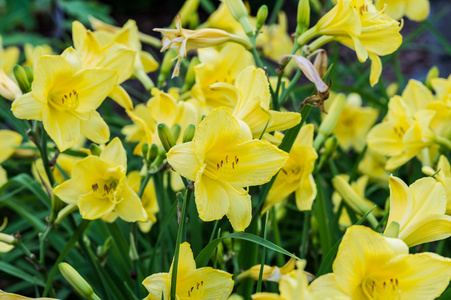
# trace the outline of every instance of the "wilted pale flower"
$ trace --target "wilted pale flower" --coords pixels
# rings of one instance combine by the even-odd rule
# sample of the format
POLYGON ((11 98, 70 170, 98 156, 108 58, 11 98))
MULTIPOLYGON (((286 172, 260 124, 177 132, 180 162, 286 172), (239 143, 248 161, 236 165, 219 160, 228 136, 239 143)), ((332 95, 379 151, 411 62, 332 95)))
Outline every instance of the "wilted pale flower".
POLYGON ((17 47, 9 47, 4 50, 2 42, 2 38, 0 35, 0 95, 8 100, 13 100, 18 97, 22 95, 22 93, 19 87, 16 82, 12 79, 13 77, 12 73, 14 65, 18 62, 20 52, 17 47))
POLYGON ((179 15, 176 22, 176 29, 171 29, 155 28, 154 30, 163 33, 162 46, 162 52, 170 48, 174 48, 178 51, 177 62, 172 77, 178 76, 181 62, 181 59, 186 57, 188 51, 192 49, 215 46, 223 44, 227 42, 235 42, 251 50, 252 46, 248 39, 234 35, 222 30, 216 29, 206 28, 195 30, 182 29, 181 18, 179 15))

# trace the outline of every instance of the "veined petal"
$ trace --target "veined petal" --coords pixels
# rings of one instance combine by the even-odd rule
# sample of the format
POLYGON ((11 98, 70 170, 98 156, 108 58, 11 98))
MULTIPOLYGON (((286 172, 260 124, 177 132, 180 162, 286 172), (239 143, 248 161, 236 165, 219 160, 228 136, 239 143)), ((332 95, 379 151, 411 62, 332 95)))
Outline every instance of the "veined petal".
POLYGON ((69 179, 56 187, 54 190, 55 195, 57 196, 63 201, 69 204, 78 205, 78 201, 79 199, 82 195, 79 184, 76 180, 72 179, 69 179))
POLYGON ((168 125, 168 126, 172 126, 176 117, 177 113, 176 104, 176 100, 169 94, 159 90, 155 88, 152 90, 153 98, 148 101, 147 106, 150 112, 153 119, 157 121, 157 123, 164 123, 168 125))
POLYGON ((309 286, 308 289, 313 299, 318 300, 322 299, 331 300, 331 299, 338 300, 351 300, 352 298, 346 294, 342 290, 335 279, 335 275, 333 273, 329 273, 321 276, 313 281, 309 286))
POLYGON ((80 120, 68 113, 55 110, 55 109, 50 106, 46 106, 42 113, 42 119, 44 128, 49 135, 56 144, 61 152, 69 148, 74 145, 79 141, 80 137, 80 120))
POLYGON ((117 203, 114 209, 117 214, 118 214, 120 218, 128 222, 143 221, 147 221, 147 214, 143 207, 140 199, 136 193, 128 186, 125 186, 122 191, 122 194, 117 196, 121 199, 119 203, 117 203))
POLYGON ((274 182, 269 191, 264 203, 261 214, 263 214, 274 205, 278 204, 296 190, 299 186, 299 180, 293 180, 292 174, 289 176, 286 171, 282 170, 278 173, 274 182))
POLYGON ((416 219, 412 219, 410 223, 405 229, 400 232, 399 237, 401 239, 410 247, 429 242, 436 241, 448 238, 451 234, 451 216, 446 215, 442 214, 430 214, 425 217, 416 219))
POLYGON ((393 122, 387 121, 388 122, 383 122, 373 127, 368 134, 367 141, 369 148, 378 153, 382 155, 393 156, 401 154, 404 149, 402 136, 398 135, 397 132, 398 129, 395 130, 396 126, 393 122))
POLYGON ((378 83, 380 76, 382 72, 382 64, 381 60, 379 56, 371 52, 368 53, 368 54, 371 61, 370 83, 372 87, 373 86, 378 83))
POLYGON ((431 91, 427 87, 417 80, 410 79, 402 94, 402 98, 412 114, 414 114, 419 111, 426 108, 429 104, 433 102, 434 98, 431 91))
POLYGON ((232 279, 232 275, 226 272, 214 269, 210 267, 197 269, 187 274, 186 277, 177 282, 177 297, 180 299, 187 299, 200 300, 204 299, 227 300, 232 291, 234 283, 232 279))
POLYGON ((78 203, 80 213, 84 219, 93 220, 100 218, 105 215, 113 211, 115 204, 107 197, 98 197, 95 191, 92 191, 89 193, 81 196, 78 203))
MULTIPOLYGON (((210 85, 211 90, 223 94, 221 95, 229 101, 225 102, 227 101, 217 101, 222 99, 222 97, 217 97, 219 98, 214 100, 216 100, 215 107, 224 106, 232 110, 235 109, 236 112, 236 110, 238 102, 241 96, 240 92, 234 85, 227 83, 220 82, 210 85)), ((204 69, 198 69, 202 71, 204 69)))
MULTIPOLYGON (((177 282, 180 282, 180 280, 185 280, 188 276, 188 281, 189 279, 189 274, 194 271, 196 270, 196 264, 194 258, 194 256, 189 243, 185 242, 181 244, 180 245, 179 256, 179 260, 177 270, 177 282)), ((169 274, 172 278, 172 274, 173 264, 172 262, 169 274)), ((181 294, 176 293, 180 296, 181 294)), ((177 291, 178 293, 178 288, 177 291)))
POLYGON ((270 110, 268 110, 268 112, 270 116, 270 121, 267 128, 264 132, 271 132, 279 130, 284 130, 289 129, 295 126, 300 123, 301 119, 301 114, 294 112, 282 112, 270 110))
POLYGON ((171 148, 167 154, 167 158, 168 162, 175 171, 182 176, 191 180, 196 180, 196 176, 197 172, 202 168, 201 164, 196 155, 195 151, 194 142, 186 142, 188 143, 178 144, 171 148))
POLYGON ((127 158, 125 150, 120 139, 116 137, 107 145, 100 155, 99 158, 112 166, 122 166, 126 171, 127 167, 127 158))
POLYGON ((234 168, 224 168, 219 170, 221 178, 228 182, 234 186, 238 187, 259 185, 268 182, 283 166, 289 157, 288 153, 281 150, 266 141, 256 140, 249 140, 249 141, 239 144, 236 147, 227 149, 227 152, 230 152, 229 158, 230 162, 228 164, 234 163, 234 168))
POLYGON ((108 142, 110 135, 109 127, 97 111, 93 110, 90 115, 90 119, 85 121, 83 119, 81 122, 81 133, 89 139, 94 142, 99 144, 103 144, 108 142))
POLYGON ((150 53, 144 51, 140 51, 139 55, 145 72, 148 73, 153 72, 157 70, 159 65, 158 63, 153 57, 150 53))
POLYGON ((200 217, 203 221, 207 221, 218 220, 228 213, 229 209, 229 201, 228 196, 224 188, 215 180, 203 174, 205 166, 203 166, 197 174, 195 184, 195 199, 198 212, 200 217))
POLYGON ((72 67, 75 70, 73 71, 78 71, 82 69, 83 69, 83 63, 81 59, 81 57, 78 51, 71 47, 69 47, 65 49, 61 55, 72 67))
POLYGON ((310 175, 304 177, 301 179, 301 183, 295 194, 296 198, 296 202, 298 209, 302 211, 311 210, 313 202, 316 197, 317 193, 317 190, 315 182, 312 174, 308 174, 310 175))
POLYGON ((31 92, 21 96, 15 100, 12 104, 12 111, 15 117, 22 119, 35 120, 42 121, 42 113, 45 108, 45 104, 41 103, 31 92))
POLYGON ((244 231, 249 225, 251 221, 252 217, 252 211, 251 196, 245 190, 241 188, 237 189, 230 187, 225 189, 230 204, 228 209, 227 216, 232 226, 235 231, 244 231))
POLYGON ((105 68, 116 71, 118 75, 117 83, 121 83, 130 78, 133 71, 136 52, 122 45, 114 43, 103 49, 104 53, 104 58, 99 65, 99 67, 105 68))
POLYGON ((426 177, 418 180, 413 183, 409 187, 413 196, 413 202, 414 204, 412 218, 420 218, 429 214, 444 214, 446 210, 446 204, 447 202, 445 190, 442 185, 442 183, 437 182, 434 178, 430 177, 426 177))
POLYGON ((408 267, 397 270, 396 275, 399 279, 399 288, 402 292, 402 297, 408 299, 416 300, 427 299, 434 299, 440 295, 446 288, 449 283, 451 275, 451 260, 440 256, 434 253, 419 253, 421 254, 409 255, 404 258, 404 261, 408 267))
POLYGON ((150 276, 145 279, 142 283, 146 288, 148 290, 149 294, 146 299, 149 300, 161 300, 163 294, 164 299, 170 299, 170 279, 168 273, 158 273, 150 276))
POLYGON ((242 71, 238 76, 235 83, 236 88, 241 92, 241 98, 237 105, 236 111, 240 111, 242 110, 253 101, 258 101, 262 107, 268 109, 270 102, 270 97, 269 84, 265 73, 262 69, 258 69, 253 66, 249 66, 242 71))
POLYGON ((74 90, 78 92, 79 105, 77 109, 78 112, 89 112, 98 108, 112 90, 117 81, 117 74, 115 71, 107 69, 83 69, 74 76, 71 83, 74 90))

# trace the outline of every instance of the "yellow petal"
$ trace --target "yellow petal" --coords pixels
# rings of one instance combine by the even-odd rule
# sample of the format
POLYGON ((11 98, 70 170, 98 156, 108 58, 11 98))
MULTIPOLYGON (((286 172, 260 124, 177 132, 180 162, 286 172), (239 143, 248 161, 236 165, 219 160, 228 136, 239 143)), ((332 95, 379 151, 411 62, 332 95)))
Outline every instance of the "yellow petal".
POLYGON ((416 221, 412 220, 412 222, 405 230, 400 233, 399 238, 403 240, 409 247, 412 247, 421 244, 445 239, 451 236, 451 216, 446 215, 442 214, 431 214, 426 217, 421 218, 416 221))
POLYGON ((55 195, 57 196, 63 201, 69 204, 78 205, 78 201, 81 195, 79 184, 74 180, 68 180, 57 186, 54 190, 55 195))
POLYGON ((395 131, 396 125, 389 121, 387 122, 383 122, 373 127, 368 134, 367 139, 368 147, 377 153, 383 155, 387 155, 394 156, 402 153, 404 148, 403 143, 402 136, 398 135, 396 129, 395 131))
POLYGON ((242 188, 238 189, 226 188, 225 190, 230 204, 227 214, 227 216, 232 226, 235 231, 244 231, 249 225, 251 221, 252 217, 252 211, 251 196, 242 188))
POLYGON ((203 175, 203 171, 204 167, 198 172, 195 183, 195 197, 196 205, 200 218, 204 221, 209 221, 221 219, 229 210, 229 201, 228 196, 225 189, 216 181, 207 176, 203 175))
POLYGON ((167 158, 168 162, 175 171, 182 176, 191 180, 196 180, 196 174, 201 169, 201 165, 196 155, 193 142, 186 142, 188 143, 178 144, 171 148, 167 154, 167 158))
POLYGON ((100 155, 99 158, 112 166, 122 166, 126 171, 127 167, 127 156, 124 148, 120 139, 116 137, 107 145, 100 155))
POLYGON ((15 100, 12 104, 12 111, 15 117, 22 119, 35 120, 42 121, 42 113, 44 109, 45 105, 36 98, 34 97, 33 93, 28 93, 21 96, 15 100))
POLYGON ((392 222, 396 222, 400 224, 400 230, 402 229, 403 225, 405 225, 413 211, 413 199, 412 194, 407 185, 398 177, 390 176, 389 180, 390 190, 390 210, 389 217, 387 223, 389 226, 392 222))
POLYGON ((72 67, 75 70, 73 71, 78 71, 82 69, 83 69, 83 62, 80 55, 78 51, 71 47, 70 47, 66 49, 65 49, 61 55, 72 67))
MULTIPOLYGON (((181 244, 180 245, 179 256, 179 260, 177 270, 177 280, 179 283, 179 280, 183 280, 187 275, 196 270, 196 265, 192 251, 189 243, 185 242, 181 244)), ((172 270, 173 266, 171 263, 170 274, 172 277, 172 270)))
POLYGON ((296 190, 296 202, 298 209, 302 211, 311 210, 313 202, 316 197, 317 193, 317 190, 315 182, 313 177, 311 174, 302 179, 300 187, 296 190))
POLYGON ((126 90, 119 85, 115 85, 108 96, 121 106, 126 109, 131 110, 133 109, 133 104, 131 99, 126 90))
POLYGON ((85 121, 83 119, 81 122, 81 133, 89 139, 94 142, 100 144, 104 144, 108 142, 110 135, 109 128, 107 124, 102 118, 98 112, 94 110, 90 115, 90 119, 85 121))
POLYGON ((104 53, 104 58, 98 66, 101 67, 116 71, 118 75, 117 83, 121 83, 130 78, 134 67, 135 56, 136 52, 127 48, 119 44, 115 43, 110 45, 103 49, 104 53))
POLYGON ((378 83, 380 76, 382 72, 382 63, 380 57, 375 54, 371 52, 369 52, 369 57, 371 61, 370 83, 371 85, 372 86, 373 86, 378 83))
POLYGON ((107 197, 98 197, 95 191, 91 191, 91 192, 80 197, 78 204, 80 211, 80 213, 84 219, 93 220, 100 218, 105 215, 113 211, 115 206, 114 202, 107 197))
POLYGON ((16 149, 15 148, 19 146, 21 144, 23 137, 19 133, 9 130, 0 130, 0 142, 1 140, 0 149, 0 163, 1 163, 7 159, 13 154, 16 149))
POLYGON ((402 94, 402 98, 407 105, 411 113, 414 114, 419 111, 426 108, 434 99, 431 91, 427 87, 417 80, 411 79, 408 83, 402 94))
POLYGON ((157 70, 159 65, 158 64, 158 63, 149 52, 141 51, 139 55, 140 55, 140 58, 143 65, 144 71, 147 73, 153 72, 157 70))
POLYGON ((262 69, 258 69, 253 66, 249 66, 242 71, 238 76, 235 83, 236 88, 241 92, 241 98, 237 105, 236 112, 240 111, 244 109, 248 102, 255 101, 259 101, 261 106, 267 109, 269 108, 270 100, 269 83, 264 71, 262 69))
POLYGON ((169 94, 164 92, 157 89, 153 89, 151 93, 155 96, 147 102, 147 107, 149 108, 152 118, 158 122, 156 123, 164 123, 168 125, 168 126, 172 126, 176 117, 177 113, 176 106, 176 100, 169 94))
POLYGON ((52 106, 46 106, 43 111, 42 116, 43 125, 46 131, 52 139, 56 144, 61 152, 69 148, 74 145, 79 141, 80 137, 80 120, 72 115, 68 113, 55 110, 52 106))
POLYGON ((405 13, 409 19, 419 22, 425 20, 428 16, 430 11, 430 7, 429 2, 428 0, 407 0, 406 9, 406 13, 405 13))
POLYGON ((136 193, 128 186, 125 186, 122 191, 122 194, 118 197, 121 199, 119 203, 117 203, 114 209, 120 218, 128 222, 143 221, 147 220, 147 214, 143 207, 140 199, 136 193))
POLYGON ((151 300, 161 300, 163 294, 164 299, 170 299, 170 279, 167 273, 158 273, 150 276, 145 279, 142 283, 146 288, 150 294, 148 295, 146 299, 151 300))

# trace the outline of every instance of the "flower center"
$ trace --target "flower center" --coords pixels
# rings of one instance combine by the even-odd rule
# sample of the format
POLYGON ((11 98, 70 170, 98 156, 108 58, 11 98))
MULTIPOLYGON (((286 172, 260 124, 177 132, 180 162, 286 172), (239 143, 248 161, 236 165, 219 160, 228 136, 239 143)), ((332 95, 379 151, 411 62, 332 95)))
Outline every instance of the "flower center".
POLYGON ((61 98, 61 103, 63 107, 67 110, 73 111, 77 109, 79 105, 78 94, 75 90, 73 90, 68 93, 64 94, 61 98))
POLYGON ((370 278, 368 278, 363 281, 362 285, 362 289, 364 293, 367 297, 367 299, 376 300, 401 300, 401 291, 399 288, 399 283, 397 278, 391 278, 388 280, 380 281, 382 280, 377 280, 370 278))
POLYGON ((111 200, 115 199, 114 198, 114 194, 117 188, 118 184, 118 180, 114 178, 110 178, 110 179, 103 181, 105 182, 94 183, 92 186, 92 190, 96 193, 98 197, 103 198, 107 197, 111 200))
POLYGON ((227 155, 226 155, 224 159, 222 159, 216 163, 216 167, 219 173, 220 172, 229 172, 232 170, 236 169, 239 163, 239 157, 236 155, 234 155, 234 157, 227 155))
POLYGON ((399 139, 402 139, 405 133, 405 131, 403 127, 401 126, 396 126, 395 128, 394 126, 394 131, 396 135, 397 135, 399 139))
POLYGON ((187 292, 189 298, 196 299, 202 299, 202 295, 203 297, 205 287, 204 286, 204 281, 201 280, 200 282, 196 282, 196 284, 191 287, 187 292))

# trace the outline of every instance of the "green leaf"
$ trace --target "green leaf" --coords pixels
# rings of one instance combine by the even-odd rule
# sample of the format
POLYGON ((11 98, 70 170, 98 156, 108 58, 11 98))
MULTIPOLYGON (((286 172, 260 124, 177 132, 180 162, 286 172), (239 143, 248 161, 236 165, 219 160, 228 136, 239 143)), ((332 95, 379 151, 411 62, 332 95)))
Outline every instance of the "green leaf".
POLYGON ((292 254, 284 249, 273 243, 253 234, 248 233, 244 232, 233 233, 228 235, 224 237, 218 238, 209 243, 199 254, 196 258, 196 264, 198 268, 206 266, 213 252, 219 243, 223 240, 229 238, 241 239, 255 243, 272 250, 286 255, 296 259, 300 259, 298 257, 292 254))
POLYGON ((30 190, 47 208, 50 208, 51 202, 51 200, 48 195, 42 188, 40 184, 33 178, 27 174, 23 173, 12 178, 11 181, 16 182, 19 186, 23 186, 30 190))
POLYGON ((2 261, 0 261, 0 270, 3 272, 33 284, 36 284, 43 287, 45 286, 45 284, 42 280, 37 278, 10 264, 6 262, 2 261))
POLYGON ((76 0, 72 1, 58 1, 59 4, 65 12, 81 22, 89 25, 89 21, 88 17, 92 16, 110 24, 114 23, 114 20, 109 16, 110 10, 111 10, 109 6, 91 1, 83 1, 76 0))

